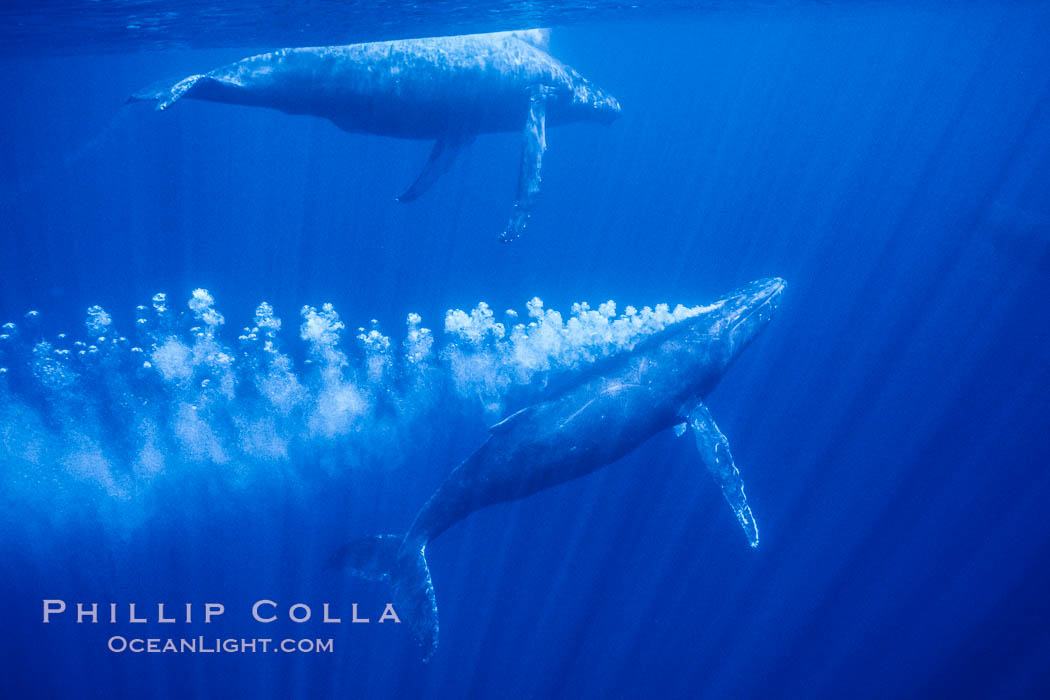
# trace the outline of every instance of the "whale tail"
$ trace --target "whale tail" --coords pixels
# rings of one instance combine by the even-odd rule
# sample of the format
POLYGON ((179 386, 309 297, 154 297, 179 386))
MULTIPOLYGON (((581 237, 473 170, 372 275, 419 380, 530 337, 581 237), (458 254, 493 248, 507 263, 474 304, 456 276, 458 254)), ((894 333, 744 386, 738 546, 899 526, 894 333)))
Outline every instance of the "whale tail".
POLYGON ((407 621, 416 639, 423 648, 423 661, 429 661, 437 647, 439 626, 436 600, 428 566, 425 557, 425 543, 409 543, 402 535, 379 535, 353 540, 340 547, 329 560, 327 569, 347 569, 354 575, 371 580, 390 581, 393 591, 393 601, 399 616, 407 621))
POLYGON ((154 84, 134 93, 126 99, 125 103, 145 101, 156 103, 155 110, 160 111, 165 110, 208 76, 202 75, 193 75, 177 82, 173 85, 169 83, 154 84))

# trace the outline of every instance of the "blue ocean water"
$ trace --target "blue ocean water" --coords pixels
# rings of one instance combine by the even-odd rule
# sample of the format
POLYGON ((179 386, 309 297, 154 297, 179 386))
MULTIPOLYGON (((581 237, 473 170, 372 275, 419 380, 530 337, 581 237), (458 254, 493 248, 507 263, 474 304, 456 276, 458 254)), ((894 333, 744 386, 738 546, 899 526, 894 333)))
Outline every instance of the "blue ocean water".
POLYGON ((708 6, 532 3, 338 8, 309 2, 285 13, 196 3, 52 4, 9 9, 2 60, 0 323, 12 321, 0 353, 0 516, 2 697, 682 697, 1043 697, 1050 687, 1050 531, 1042 504, 1050 494, 1050 326, 1045 305, 1050 264, 1050 11, 1036 3, 793 3, 708 6), (609 325, 632 305, 647 319, 709 302, 753 279, 777 275, 789 281, 779 312, 707 401, 733 448, 763 540, 752 550, 688 440, 661 433, 609 468, 526 499, 477 512, 426 548, 441 615, 441 647, 426 665, 405 625, 377 624, 389 587, 323 569, 331 551, 354 536, 401 531, 450 470, 486 440, 486 426, 536 395, 535 384, 618 347, 609 325), (277 47, 493 30, 552 24, 551 53, 619 98, 624 113, 616 123, 550 127, 541 191, 524 237, 499 245, 517 179, 520 135, 481 136, 423 199, 396 203, 425 160, 431 144, 344 133, 321 119, 190 100, 160 114, 122 100, 137 89, 277 47), (107 651, 112 635, 334 638, 333 654, 134 654, 107 651), (73 611, 42 625, 42 600, 151 606, 195 604, 192 624, 75 623, 73 611), (510 344, 513 324, 533 321, 561 337, 510 344), (280 622, 254 623, 249 608, 259 599, 279 602, 280 622), (316 617, 300 625, 283 618, 293 603, 309 604, 316 617), (226 615, 205 626, 203 603, 224 602, 226 615), (348 624, 353 601, 372 624, 348 624), (344 624, 318 622, 325 602, 344 624))

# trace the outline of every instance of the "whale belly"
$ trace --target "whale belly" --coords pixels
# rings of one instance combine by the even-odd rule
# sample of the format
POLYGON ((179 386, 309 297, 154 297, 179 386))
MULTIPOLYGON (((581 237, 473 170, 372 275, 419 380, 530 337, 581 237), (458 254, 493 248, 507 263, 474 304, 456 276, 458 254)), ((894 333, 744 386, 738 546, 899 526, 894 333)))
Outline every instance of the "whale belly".
POLYGON ((505 429, 496 427, 491 438, 452 472, 417 517, 413 530, 429 540, 475 511, 490 505, 520 499, 559 484, 587 475, 621 458, 653 435, 674 423, 676 409, 657 398, 648 386, 613 381, 587 395, 589 388, 554 401, 525 409, 520 418, 512 417, 505 429))

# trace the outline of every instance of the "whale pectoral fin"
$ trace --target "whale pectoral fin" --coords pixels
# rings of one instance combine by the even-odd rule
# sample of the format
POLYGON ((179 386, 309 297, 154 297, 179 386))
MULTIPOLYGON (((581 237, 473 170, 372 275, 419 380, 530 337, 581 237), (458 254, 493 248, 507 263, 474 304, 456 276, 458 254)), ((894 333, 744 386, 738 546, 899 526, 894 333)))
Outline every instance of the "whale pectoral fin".
POLYGON ((529 110, 523 134, 523 142, 516 199, 509 223, 499 239, 503 242, 509 242, 519 238, 523 231, 530 215, 534 199, 540 188, 542 159, 546 147, 545 130, 546 100, 549 89, 544 86, 538 86, 530 95, 529 110))
POLYGON ((460 151, 472 141, 472 137, 446 137, 436 141, 427 161, 419 175, 413 183, 397 200, 403 202, 415 200, 427 190, 442 175, 450 168, 460 151))
POLYGON ((528 406, 516 411, 488 428, 489 433, 494 433, 503 432, 507 430, 518 423, 534 410, 535 406, 528 406))
POLYGON ((747 501, 742 480, 731 454, 728 441, 718 428, 707 408, 700 402, 688 410, 686 417, 693 431, 699 453, 704 464, 719 485, 726 500, 736 515, 752 547, 757 547, 759 541, 757 525, 747 501))

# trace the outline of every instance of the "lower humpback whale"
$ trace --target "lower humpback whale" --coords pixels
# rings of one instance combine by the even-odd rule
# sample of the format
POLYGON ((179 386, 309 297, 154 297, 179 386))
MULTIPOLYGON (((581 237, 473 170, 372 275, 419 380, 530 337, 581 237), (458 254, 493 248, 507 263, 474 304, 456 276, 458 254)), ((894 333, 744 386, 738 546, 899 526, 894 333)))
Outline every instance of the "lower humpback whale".
POLYGON ((490 428, 490 439, 453 471, 418 513, 407 534, 370 536, 348 542, 331 557, 329 567, 349 569, 358 576, 392 582, 394 603, 423 649, 424 661, 430 658, 438 644, 438 620, 436 600, 425 555, 426 545, 457 522, 486 506, 523 498, 547 488, 589 474, 623 457, 656 433, 673 426, 679 435, 692 428, 702 463, 715 478, 753 548, 758 545, 758 531, 727 442, 702 400, 713 390, 732 361, 768 323, 786 285, 781 278, 757 281, 639 343, 635 348, 598 363, 560 391, 513 414, 490 428))
POLYGON ((524 228, 539 188, 542 157, 546 147, 546 126, 581 121, 612 122, 621 112, 617 100, 547 53, 549 29, 530 30, 332 46, 284 49, 249 57, 226 66, 132 95, 127 101, 152 101, 163 111, 180 99, 188 98, 276 109, 291 114, 306 114, 327 118, 343 131, 434 141, 432 152, 419 177, 399 199, 406 202, 418 197, 450 167, 458 152, 480 133, 517 132, 524 134, 514 211, 500 239, 507 241, 517 238, 524 228))

